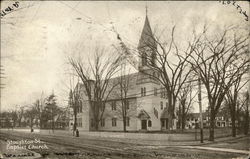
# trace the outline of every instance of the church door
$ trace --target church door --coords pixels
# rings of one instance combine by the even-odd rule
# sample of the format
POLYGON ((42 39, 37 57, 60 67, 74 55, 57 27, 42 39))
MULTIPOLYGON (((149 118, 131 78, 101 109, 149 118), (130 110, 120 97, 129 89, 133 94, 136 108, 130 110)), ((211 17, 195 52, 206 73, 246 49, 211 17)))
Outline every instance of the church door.
POLYGON ((141 120, 141 129, 143 130, 147 130, 147 120, 141 120))
POLYGON ((168 121, 168 118, 166 118, 166 131, 168 128, 168 123, 169 125, 168 121))

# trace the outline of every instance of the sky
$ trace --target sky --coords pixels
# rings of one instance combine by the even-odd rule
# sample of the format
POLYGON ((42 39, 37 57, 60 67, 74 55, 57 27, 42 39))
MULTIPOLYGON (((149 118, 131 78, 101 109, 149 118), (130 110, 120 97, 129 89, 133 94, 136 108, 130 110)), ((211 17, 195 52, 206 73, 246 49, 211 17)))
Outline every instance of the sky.
MULTIPOLYGON (((131 2, 121 1, 106 2, 99 1, 20 1, 17 9, 1 18, 1 65, 3 65, 5 78, 1 80, 5 88, 1 90, 1 110, 11 110, 23 105, 29 105, 42 96, 44 97, 54 92, 60 106, 66 106, 70 85, 69 75, 71 71, 67 62, 68 57, 79 55, 84 58, 88 57, 91 49, 97 46, 111 47, 112 44, 118 44, 116 32, 118 32, 120 36, 128 46, 135 47, 137 46, 145 18, 145 5, 148 9, 148 15, 151 26, 154 33, 159 34, 163 33, 167 39, 172 27, 176 25, 176 36, 179 41, 183 41, 189 38, 193 28, 199 30, 204 23, 208 23, 212 31, 215 31, 226 26, 237 25, 244 27, 250 24, 245 20, 245 16, 237 11, 236 7, 231 4, 223 4, 217 1, 206 2, 200 1, 150 1, 152 2, 140 1, 131 2)), ((249 2, 236 2, 249 16, 249 2)), ((1 1, 1 11, 15 3, 12 1, 1 1)))

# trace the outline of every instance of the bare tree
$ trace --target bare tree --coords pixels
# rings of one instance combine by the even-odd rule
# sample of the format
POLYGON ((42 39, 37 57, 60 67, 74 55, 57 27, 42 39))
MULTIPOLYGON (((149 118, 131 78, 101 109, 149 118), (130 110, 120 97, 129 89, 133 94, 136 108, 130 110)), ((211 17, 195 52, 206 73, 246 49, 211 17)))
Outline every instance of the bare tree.
POLYGON ((117 71, 118 66, 119 64, 120 58, 115 56, 105 56, 104 54, 106 50, 103 48, 96 47, 94 51, 94 56, 93 60, 88 59, 88 64, 84 63, 84 59, 79 59, 69 58, 69 62, 80 79, 82 83, 84 88, 84 92, 88 99, 89 104, 91 109, 92 115, 94 119, 95 130, 98 130, 100 119, 101 121, 105 108, 105 104, 109 96, 113 89, 116 85, 110 83, 110 80, 117 71))
POLYGON ((247 136, 249 129, 249 103, 250 105, 249 98, 249 93, 247 90, 246 92, 242 92, 241 95, 238 96, 236 112, 237 119, 238 123, 238 129, 239 131, 243 128, 245 136, 246 134, 247 136), (245 122, 241 123, 240 117, 243 117, 243 121, 245 122))
POLYGON ((75 90, 74 88, 74 91, 70 90, 69 99, 69 105, 73 110, 74 121, 73 128, 73 136, 77 128, 77 115, 82 105, 80 94, 80 88, 78 85, 75 90))
POLYGON ((192 68, 197 74, 205 86, 207 93, 209 105, 210 115, 210 131, 209 140, 214 141, 214 136, 215 118, 222 103, 226 94, 232 86, 237 80, 237 76, 243 72, 246 67, 249 63, 249 59, 242 56, 246 49, 248 45, 247 40, 249 36, 236 36, 236 32, 233 37, 231 31, 235 31, 225 29, 220 35, 220 33, 214 36, 208 37, 207 32, 205 27, 204 32, 196 39, 200 40, 194 45, 190 45, 195 49, 194 54, 190 55, 191 59, 189 62, 192 66, 192 68))
POLYGON ((126 65, 126 61, 123 61, 121 65, 121 76, 119 77, 118 84, 118 88, 120 92, 118 94, 118 98, 120 98, 121 104, 121 105, 117 110, 119 115, 121 115, 123 122, 123 131, 125 132, 127 131, 126 128, 128 124, 129 120, 128 120, 131 114, 133 114, 130 112, 134 110, 131 107, 130 109, 130 104, 128 96, 129 91, 131 88, 131 78, 132 76, 128 74, 126 74, 126 69, 127 71, 126 65))
POLYGON ((232 85, 228 92, 226 94, 226 102, 228 105, 230 112, 232 123, 232 136, 235 137, 236 137, 236 124, 237 106, 239 97, 239 93, 242 88, 250 81, 247 80, 243 81, 242 78, 244 74, 248 71, 248 69, 244 69, 242 72, 238 72, 235 76, 235 81, 232 85))
POLYGON ((186 118, 190 110, 193 103, 195 96, 196 98, 197 93, 194 94, 196 95, 192 95, 193 89, 193 83, 191 80, 185 84, 181 90, 179 94, 179 96, 178 98, 180 102, 179 103, 179 125, 182 130, 185 129, 186 118))
POLYGON ((42 125, 42 121, 41 123, 42 119, 42 112, 43 110, 42 105, 42 101, 39 99, 37 99, 33 105, 34 109, 36 109, 37 113, 37 120, 39 120, 39 126, 41 129, 42 125))
POLYGON ((22 125, 21 121, 22 123, 22 119, 24 116, 24 106, 23 108, 21 105, 20 110, 17 111, 18 119, 17 118, 19 127, 23 126, 22 125))
POLYGON ((138 48, 138 54, 141 59, 147 64, 148 69, 142 70, 140 71, 154 80, 159 82, 165 89, 167 97, 168 103, 168 111, 170 115, 170 121, 169 126, 171 130, 173 127, 173 121, 176 117, 175 118, 176 105, 178 98, 180 92, 186 82, 192 71, 189 64, 187 60, 190 56, 190 54, 194 51, 190 44, 182 53, 175 42, 174 38, 175 26, 171 30, 171 37, 170 41, 162 41, 158 38, 152 34, 148 35, 154 40, 148 41, 145 40, 145 46, 142 48, 138 48))
POLYGON ((247 103, 246 101, 245 113, 244 132, 245 135, 248 135, 249 129, 249 106, 250 100, 249 102, 250 99, 248 90, 245 95, 246 97, 246 99, 247 103))
POLYGON ((24 112, 24 115, 28 120, 31 131, 32 133, 33 131, 34 120, 37 116, 37 112, 38 113, 36 108, 34 107, 32 107, 28 109, 24 112))
POLYGON ((16 124, 18 119, 18 115, 16 111, 12 111, 10 114, 13 122, 13 127, 16 127, 16 124))
POLYGON ((47 120, 50 120, 51 122, 51 127, 53 134, 54 132, 55 126, 55 122, 54 117, 60 113, 60 110, 57 105, 56 100, 54 93, 53 93, 47 97, 46 101, 45 105, 46 103, 46 107, 45 108, 48 113, 46 116, 47 120))

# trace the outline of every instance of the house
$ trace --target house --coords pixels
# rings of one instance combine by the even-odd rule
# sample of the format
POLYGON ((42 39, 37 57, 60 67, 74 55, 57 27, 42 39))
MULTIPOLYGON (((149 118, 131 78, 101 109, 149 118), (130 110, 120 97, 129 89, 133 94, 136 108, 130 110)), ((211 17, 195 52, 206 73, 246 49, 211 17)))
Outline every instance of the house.
MULTIPOLYGON (((142 56, 140 59, 139 65, 138 72, 129 74, 124 77, 130 80, 129 81, 128 90, 126 98, 127 106, 127 110, 126 127, 127 131, 154 131, 169 130, 171 124, 173 129, 176 129, 176 119, 174 119, 173 123, 170 123, 170 117, 168 109, 169 108, 168 103, 166 96, 166 92, 162 85, 158 82, 148 75, 149 74, 160 77, 148 67, 148 62, 155 62, 156 58, 155 53, 147 45, 149 42, 156 49, 157 45, 154 39, 149 20, 146 14, 144 25, 139 42, 137 49, 144 54, 150 54, 151 59, 149 61, 142 56)), ((121 98, 119 97, 120 87, 115 87, 110 94, 108 99, 105 104, 103 116, 99 124, 99 130, 110 131, 123 131, 123 119, 121 113, 121 98)), ((77 87, 79 87, 81 91, 82 105, 80 110, 77 115, 77 126, 80 131, 89 131, 94 130, 94 122, 93 113, 89 105, 88 99, 84 91, 84 87, 82 83, 78 83, 77 87)), ((114 85, 120 80, 120 77, 116 77, 111 79, 110 83, 114 85)))
POLYGON ((10 117, 1 117, 0 120, 0 128, 12 128, 13 126, 13 119, 10 117))
MULTIPOLYGON (((186 124, 185 128, 188 129, 194 129, 196 125, 196 128, 199 128, 200 122, 200 113, 190 113, 186 119, 186 124)), ((218 113, 216 117, 215 118, 215 127, 219 127, 217 128, 224 127, 231 127, 232 125, 231 118, 230 118, 226 115, 222 113, 218 113)), ((209 120, 210 118, 208 112, 205 112, 202 114, 203 118, 203 124, 204 128, 209 127, 209 120)))

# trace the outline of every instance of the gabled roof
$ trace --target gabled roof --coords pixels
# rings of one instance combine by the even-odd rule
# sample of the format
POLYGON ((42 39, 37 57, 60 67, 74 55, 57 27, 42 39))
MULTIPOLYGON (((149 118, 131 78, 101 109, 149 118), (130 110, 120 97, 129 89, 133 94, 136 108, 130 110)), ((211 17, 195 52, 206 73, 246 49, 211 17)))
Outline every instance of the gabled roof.
POLYGON ((143 109, 142 109, 138 115, 138 118, 143 119, 150 119, 150 117, 148 113, 143 109))

